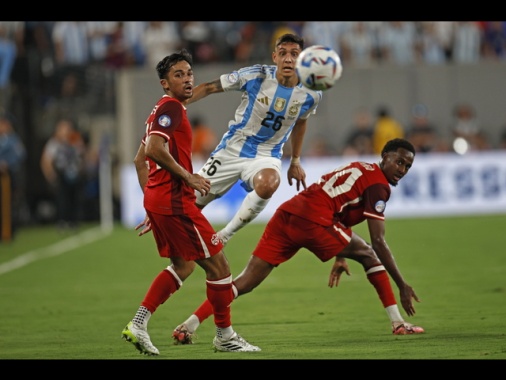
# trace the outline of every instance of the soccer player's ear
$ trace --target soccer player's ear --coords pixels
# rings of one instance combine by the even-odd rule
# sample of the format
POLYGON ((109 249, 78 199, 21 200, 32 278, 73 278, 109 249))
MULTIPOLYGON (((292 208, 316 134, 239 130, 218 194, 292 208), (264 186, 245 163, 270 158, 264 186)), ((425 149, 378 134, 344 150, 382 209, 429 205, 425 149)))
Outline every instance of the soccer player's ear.
POLYGON ((161 85, 164 90, 166 91, 170 90, 169 85, 167 79, 161 79, 160 82, 161 85))

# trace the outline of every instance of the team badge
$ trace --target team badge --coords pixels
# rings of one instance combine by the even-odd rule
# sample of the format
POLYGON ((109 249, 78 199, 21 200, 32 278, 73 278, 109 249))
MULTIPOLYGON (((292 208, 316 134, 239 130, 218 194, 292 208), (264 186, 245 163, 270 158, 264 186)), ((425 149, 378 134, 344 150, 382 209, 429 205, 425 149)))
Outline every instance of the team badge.
POLYGON ((286 99, 282 98, 276 98, 275 102, 274 103, 274 109, 278 112, 280 112, 285 108, 286 104, 286 99))
POLYGON ((374 207, 377 213, 383 213, 386 207, 386 202, 382 200, 379 200, 375 205, 374 207))
POLYGON ((171 118, 167 115, 161 115, 158 119, 158 121, 159 125, 165 128, 170 126, 171 124, 171 118))
POLYGON ((299 102, 295 101, 289 108, 288 112, 290 116, 296 116, 299 112, 299 110, 302 104, 299 102))
POLYGON ((237 71, 232 71, 227 77, 227 81, 230 83, 235 83, 239 80, 239 76, 237 71))

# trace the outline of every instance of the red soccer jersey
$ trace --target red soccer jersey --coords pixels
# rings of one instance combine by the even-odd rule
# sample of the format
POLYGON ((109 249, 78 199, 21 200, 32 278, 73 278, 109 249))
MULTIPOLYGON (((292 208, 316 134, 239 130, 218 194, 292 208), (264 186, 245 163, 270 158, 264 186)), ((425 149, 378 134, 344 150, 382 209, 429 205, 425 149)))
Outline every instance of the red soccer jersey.
POLYGON ((376 164, 361 162, 353 162, 322 176, 318 181, 299 193, 278 207, 282 210, 297 215, 321 225, 328 226, 339 222, 348 227, 358 224, 368 218, 374 218, 384 220, 384 210, 391 193, 390 186, 380 167, 376 164))
MULTIPOLYGON (((193 173, 191 150, 192 146, 192 129, 186 113, 186 109, 177 99, 164 95, 157 103, 146 121, 146 132, 142 139, 144 145, 148 136, 156 134, 166 139, 166 147, 174 159, 189 172, 193 173)), ((147 163, 149 170, 148 180, 144 192, 144 205, 145 209, 158 214, 171 215, 191 214, 196 211, 194 190, 183 181, 166 170, 161 168, 151 159, 147 157, 147 163)))

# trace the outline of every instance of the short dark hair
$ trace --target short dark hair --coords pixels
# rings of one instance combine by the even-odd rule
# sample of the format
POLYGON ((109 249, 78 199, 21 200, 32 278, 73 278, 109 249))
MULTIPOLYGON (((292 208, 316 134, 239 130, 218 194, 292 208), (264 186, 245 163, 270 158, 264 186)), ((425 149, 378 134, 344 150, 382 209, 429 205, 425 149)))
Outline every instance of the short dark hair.
POLYGON ((396 152, 399 148, 403 148, 409 151, 415 155, 416 153, 414 146, 407 140, 399 138, 395 138, 387 142, 384 147, 381 153, 382 157, 385 153, 392 152, 396 152))
POLYGON ((185 49, 180 50, 180 51, 167 56, 164 58, 157 64, 156 69, 159 79, 164 79, 166 75, 169 71, 172 66, 181 61, 185 61, 189 63, 190 67, 193 67, 193 62, 192 55, 185 49))
POLYGON ((304 39, 301 37, 297 35, 289 33, 281 35, 279 38, 278 37, 275 43, 275 47, 276 47, 283 43, 297 43, 302 51, 304 48, 304 39))

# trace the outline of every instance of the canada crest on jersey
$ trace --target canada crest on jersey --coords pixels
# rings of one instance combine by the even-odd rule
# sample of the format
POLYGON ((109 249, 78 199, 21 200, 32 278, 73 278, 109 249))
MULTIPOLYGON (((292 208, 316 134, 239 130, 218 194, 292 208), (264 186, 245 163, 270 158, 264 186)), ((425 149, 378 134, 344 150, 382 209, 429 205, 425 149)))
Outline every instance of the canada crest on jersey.
POLYGON ((278 112, 279 112, 283 111, 286 105, 286 99, 277 97, 274 104, 274 109, 278 112))

